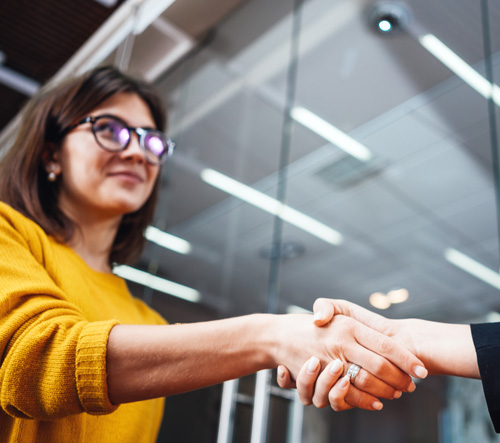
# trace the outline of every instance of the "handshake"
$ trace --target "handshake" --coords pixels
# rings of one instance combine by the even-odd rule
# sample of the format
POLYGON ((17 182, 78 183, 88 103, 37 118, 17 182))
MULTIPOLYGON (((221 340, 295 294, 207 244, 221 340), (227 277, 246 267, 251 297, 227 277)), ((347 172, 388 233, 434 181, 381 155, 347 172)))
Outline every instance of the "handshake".
POLYGON ((429 374, 452 375, 473 378, 480 378, 470 325, 448 324, 415 319, 391 320, 344 300, 318 299, 314 305, 313 324, 331 340, 327 351, 313 346, 312 355, 295 374, 287 365, 278 365, 278 384, 283 388, 297 388, 300 400, 306 405, 312 404, 320 408, 330 405, 336 412, 356 407, 369 410, 380 410, 383 406, 379 399, 397 399, 405 392, 413 392, 416 386, 411 377, 422 379, 429 374))

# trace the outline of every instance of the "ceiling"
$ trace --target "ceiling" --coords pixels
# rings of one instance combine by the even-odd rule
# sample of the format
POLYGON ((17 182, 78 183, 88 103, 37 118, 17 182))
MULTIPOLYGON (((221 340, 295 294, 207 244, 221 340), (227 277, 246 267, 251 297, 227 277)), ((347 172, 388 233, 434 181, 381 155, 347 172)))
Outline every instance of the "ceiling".
MULTIPOLYGON (((178 144, 175 155, 163 171, 162 194, 154 225, 191 242, 193 252, 185 256, 149 243, 138 267, 200 291, 201 305, 214 309, 219 316, 265 311, 270 288, 279 287, 279 312, 294 304, 309 309, 316 297, 346 298, 371 309, 368 299, 371 293, 405 287, 411 295, 407 301, 380 312, 391 317, 418 317, 448 321, 469 321, 500 308, 499 290, 447 261, 445 254, 451 247, 497 272, 499 265, 499 244, 491 142, 492 121, 498 127, 498 118, 489 112, 488 102, 421 46, 417 36, 432 33, 484 75, 486 71, 481 3, 464 0, 418 0, 402 2, 411 14, 407 30, 390 36, 377 35, 367 20, 376 2, 365 0, 307 0, 300 9, 300 27, 295 81, 290 60, 294 13, 292 0, 204 1, 178 0, 139 35, 108 52, 103 59, 150 77, 168 101, 170 133, 178 144), (275 217, 204 182, 199 174, 208 167, 273 197, 284 196, 289 206, 342 233, 343 243, 334 246, 285 221, 281 238, 298 256, 283 259, 273 268, 268 257, 276 228, 275 217), (359 161, 298 122, 293 122, 290 138, 282 130, 290 98, 367 147, 372 154, 370 162, 359 161), (285 180, 279 173, 282 149, 289 147, 285 180)), ((4 65, 40 82, 65 69, 82 41, 76 37, 72 49, 67 49, 65 37, 34 55, 19 43, 29 21, 7 28, 0 23, 0 50, 6 54, 4 65)), ((488 1, 489 35, 493 78, 500 76, 500 7, 497 2, 488 1)), ((4 126, 19 102, 3 89, 0 110, 4 126)), ((154 293, 153 300, 168 314, 169 295, 154 293)), ((82 2, 104 11, 101 22, 112 12, 92 1, 82 2)), ((8 9, 0 20, 8 21, 19 12, 8 9)), ((14 8, 14 1, 4 1, 0 9, 14 8)), ((50 16, 56 30, 57 13, 50 16)), ((94 32, 87 24, 87 38, 94 32)), ((141 295, 142 288, 131 285, 141 295)))

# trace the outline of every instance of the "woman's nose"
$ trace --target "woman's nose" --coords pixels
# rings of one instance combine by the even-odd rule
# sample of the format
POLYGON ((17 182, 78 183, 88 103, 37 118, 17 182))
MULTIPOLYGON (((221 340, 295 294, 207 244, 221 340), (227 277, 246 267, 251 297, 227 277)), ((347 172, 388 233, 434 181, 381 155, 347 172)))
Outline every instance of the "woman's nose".
POLYGON ((120 152, 123 159, 132 159, 139 160, 145 162, 146 160, 144 153, 140 145, 139 135, 135 131, 131 131, 131 139, 126 149, 120 152))

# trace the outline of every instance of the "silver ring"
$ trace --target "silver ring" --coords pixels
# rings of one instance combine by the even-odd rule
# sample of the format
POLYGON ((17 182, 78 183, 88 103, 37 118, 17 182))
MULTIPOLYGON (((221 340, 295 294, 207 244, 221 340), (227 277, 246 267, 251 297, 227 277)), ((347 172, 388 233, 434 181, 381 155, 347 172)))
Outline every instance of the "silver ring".
POLYGON ((355 364, 351 364, 348 370, 346 375, 350 377, 351 384, 352 383, 354 383, 357 376, 361 368, 357 365, 355 364))

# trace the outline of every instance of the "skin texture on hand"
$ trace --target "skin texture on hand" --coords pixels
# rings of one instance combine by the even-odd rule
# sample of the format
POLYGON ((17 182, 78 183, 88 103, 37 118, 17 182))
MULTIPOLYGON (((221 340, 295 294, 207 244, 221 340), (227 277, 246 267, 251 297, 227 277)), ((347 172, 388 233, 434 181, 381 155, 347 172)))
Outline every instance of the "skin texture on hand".
MULTIPOLYGON (((344 300, 318 299, 314 305, 314 322, 319 327, 324 327, 337 315, 347 315, 399 342, 416 355, 425 363, 426 369, 422 367, 413 368, 414 375, 425 377, 428 369, 428 373, 459 376, 471 378, 479 378, 479 371, 470 329, 469 325, 439 323, 415 319, 391 320, 344 300)), ((313 372, 307 370, 306 363, 300 372, 296 383, 301 401, 306 405, 312 403, 318 407, 324 407, 328 402, 335 411, 348 409, 354 406, 366 409, 381 409, 380 402, 369 403, 370 397, 365 393, 364 397, 353 399, 352 388, 348 388, 349 381, 329 374, 327 370, 321 372, 317 370, 313 372)), ((278 380, 281 387, 291 387, 293 383, 286 368, 280 368, 278 380)), ((403 393, 399 392, 394 398, 398 398, 403 393)), ((413 383, 410 393, 416 388, 413 383)))
MULTIPOLYGON (((284 388, 297 387, 300 399, 305 404, 313 404, 318 407, 323 407, 329 404, 336 410, 341 410, 357 407, 373 410, 380 410, 382 405, 377 398, 391 399, 400 397, 403 392, 412 392, 416 387, 409 376, 403 373, 406 372, 418 377, 424 377, 428 374, 423 366, 423 362, 394 340, 379 331, 386 332, 382 325, 377 326, 380 331, 370 328, 361 328, 361 324, 357 321, 351 325, 364 331, 371 340, 358 343, 368 351, 367 359, 362 361, 359 354, 355 356, 351 354, 341 356, 342 369, 330 373, 330 364, 326 371, 314 366, 312 359, 303 366, 296 378, 297 383, 292 382, 293 377, 284 366, 279 369, 278 384, 284 388), (386 367, 375 367, 376 353, 383 355, 393 363, 404 369, 399 373, 404 376, 406 381, 404 385, 387 384, 391 375, 385 372, 386 367), (355 363, 362 367, 353 385, 348 379, 341 380, 340 384, 335 384, 342 375, 346 373, 351 363, 355 363)), ((333 306, 327 301, 325 318, 315 319, 316 325, 319 321, 320 329, 343 317, 343 313, 349 314, 349 305, 333 306)), ((340 343, 344 340, 340 337, 340 343)))
MULTIPOLYGON (((344 300, 318 299, 314 305, 314 321, 317 326, 322 327, 338 314, 347 315, 372 328, 394 339, 415 354, 422 360, 430 374, 436 374, 456 376, 471 378, 480 378, 475 350, 469 325, 441 323, 417 319, 411 319, 391 320, 344 300)), ((421 371, 418 368, 415 372, 421 371)))

